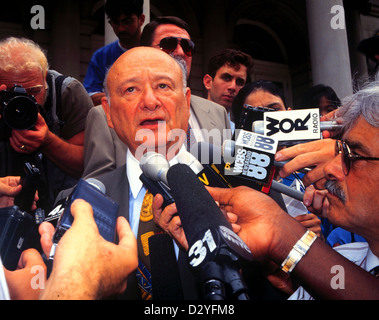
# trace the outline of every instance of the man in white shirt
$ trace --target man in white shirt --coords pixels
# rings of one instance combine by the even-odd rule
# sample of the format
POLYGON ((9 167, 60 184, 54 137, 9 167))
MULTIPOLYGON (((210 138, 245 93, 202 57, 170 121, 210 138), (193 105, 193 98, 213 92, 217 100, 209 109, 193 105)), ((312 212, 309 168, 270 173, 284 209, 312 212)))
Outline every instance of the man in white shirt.
MULTIPOLYGON (((138 178, 142 172, 139 166, 140 157, 147 151, 153 151, 163 154, 169 162, 173 163, 179 151, 185 148, 186 135, 190 113, 190 104, 191 94, 190 90, 186 85, 186 71, 184 63, 175 60, 163 51, 150 47, 139 47, 130 50, 123 55, 114 63, 107 76, 106 87, 107 99, 106 104, 107 116, 112 122, 114 129, 121 141, 127 145, 126 165, 98 177, 104 184, 108 195, 120 205, 119 215, 125 216, 130 223, 132 229, 137 237, 141 206, 145 193, 145 189, 138 178)), ((128 286, 125 298, 140 299, 140 293, 137 286, 137 280, 135 276, 128 279, 128 286)))

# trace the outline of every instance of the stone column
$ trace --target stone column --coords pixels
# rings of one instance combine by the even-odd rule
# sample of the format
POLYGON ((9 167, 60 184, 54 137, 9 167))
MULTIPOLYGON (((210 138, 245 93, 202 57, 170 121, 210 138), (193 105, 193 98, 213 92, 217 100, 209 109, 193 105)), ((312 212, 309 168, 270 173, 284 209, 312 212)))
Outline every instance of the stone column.
POLYGON ((314 85, 321 83, 332 87, 341 99, 352 93, 352 82, 349 53, 344 13, 342 0, 306 0, 308 26, 313 82, 314 85))

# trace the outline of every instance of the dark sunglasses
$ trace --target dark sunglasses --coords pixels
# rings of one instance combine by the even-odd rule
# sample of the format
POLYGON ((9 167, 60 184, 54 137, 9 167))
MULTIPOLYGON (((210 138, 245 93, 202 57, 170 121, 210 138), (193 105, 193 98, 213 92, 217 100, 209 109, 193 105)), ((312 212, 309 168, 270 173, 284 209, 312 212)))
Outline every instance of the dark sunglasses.
POLYGON ((344 174, 347 176, 350 170, 352 161, 363 160, 379 160, 379 158, 371 157, 367 157, 353 154, 348 146, 345 141, 342 141, 336 140, 336 144, 335 149, 336 154, 341 154, 342 156, 342 163, 344 174))
POLYGON ((165 38, 164 38, 160 41, 159 46, 162 50, 169 54, 173 52, 174 52, 178 45, 179 43, 181 47, 182 47, 183 51, 187 56, 191 57, 193 54, 195 49, 195 45, 194 42, 188 39, 181 38, 177 37, 167 37, 165 38))

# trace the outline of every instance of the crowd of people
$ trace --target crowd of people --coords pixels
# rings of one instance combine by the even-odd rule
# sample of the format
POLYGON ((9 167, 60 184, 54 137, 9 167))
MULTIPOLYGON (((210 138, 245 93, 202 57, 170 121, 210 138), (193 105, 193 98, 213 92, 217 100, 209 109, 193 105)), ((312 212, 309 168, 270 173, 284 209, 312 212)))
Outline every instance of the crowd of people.
MULTIPOLYGON (((47 214, 53 210, 56 203, 70 195, 79 179, 95 178, 105 186, 107 196, 119 205, 115 243, 104 240, 98 230, 91 205, 83 200, 75 200, 71 207, 74 222, 58 243, 51 272, 47 272, 55 227, 47 221, 39 224, 40 248, 29 248, 22 253, 16 270, 0 269, 0 299, 154 299, 159 290, 170 290, 175 274, 165 275, 169 281, 159 288, 152 272, 153 259, 149 239, 157 234, 169 235, 172 246, 164 249, 175 257, 173 269, 178 275, 181 299, 203 299, 198 278, 187 261, 189 246, 175 202, 164 207, 162 194, 152 195, 141 179, 140 159, 147 152, 157 152, 165 156, 170 166, 180 163, 194 143, 205 142, 220 146, 227 139, 232 139, 245 105, 283 111, 290 109, 282 91, 275 83, 263 80, 249 81, 254 59, 241 51, 227 48, 210 59, 207 73, 203 79, 208 98, 194 96, 187 85, 195 47, 188 24, 180 18, 171 16, 157 17, 144 27, 143 0, 125 1, 107 0, 105 7, 107 18, 119 40, 94 52, 83 83, 49 68, 45 52, 32 40, 11 37, 0 41, 0 91, 22 89, 39 108, 33 127, 18 129, 8 126, 3 102, 0 108, 0 208, 12 207, 16 196, 24 190, 21 184, 25 163, 30 162, 39 169, 38 189, 30 208, 30 214, 39 208, 47 214), (30 270, 37 265, 42 267, 44 287, 31 285, 35 273, 30 270), (207 135, 214 130, 219 135, 207 135)), ((231 225, 234 232, 245 242, 255 259, 240 266, 248 295, 256 299, 379 299, 376 273, 379 266, 379 239, 376 227, 379 221, 376 191, 379 175, 379 143, 377 139, 379 127, 379 82, 373 80, 349 97, 340 100, 332 88, 320 84, 312 88, 303 99, 305 108, 320 108, 321 121, 336 120, 341 126, 337 131, 323 131, 323 139, 277 149, 275 161, 287 161, 273 178, 279 182, 288 179, 304 188, 303 201, 287 202, 280 193, 275 196, 243 186, 228 188, 205 187, 231 225), (333 284, 335 265, 343 269, 343 276, 337 284, 333 284), (298 173, 302 168, 311 168, 300 177, 298 173)))

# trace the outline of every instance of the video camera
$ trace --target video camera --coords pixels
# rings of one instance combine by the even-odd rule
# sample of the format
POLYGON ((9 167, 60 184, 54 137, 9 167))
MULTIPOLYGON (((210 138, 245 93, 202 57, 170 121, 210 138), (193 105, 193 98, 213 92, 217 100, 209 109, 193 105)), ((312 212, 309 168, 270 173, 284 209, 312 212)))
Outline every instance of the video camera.
POLYGON ((23 130, 27 130, 33 128, 37 120, 38 114, 40 110, 41 106, 37 102, 34 96, 28 94, 22 86, 16 85, 12 88, 13 89, 0 91, 0 113, 1 117, 0 122, 0 127, 4 123, 8 128, 8 136, 10 136, 10 129, 23 130))
POLYGON ((28 248, 34 248, 40 251, 39 236, 37 229, 39 224, 43 221, 44 215, 38 208, 34 214, 30 211, 32 206, 40 177, 39 169, 32 162, 25 162, 24 169, 24 173, 21 177, 22 190, 15 198, 13 206, 0 209, 0 254, 3 264, 7 269, 12 271, 16 269, 21 253, 28 248))

